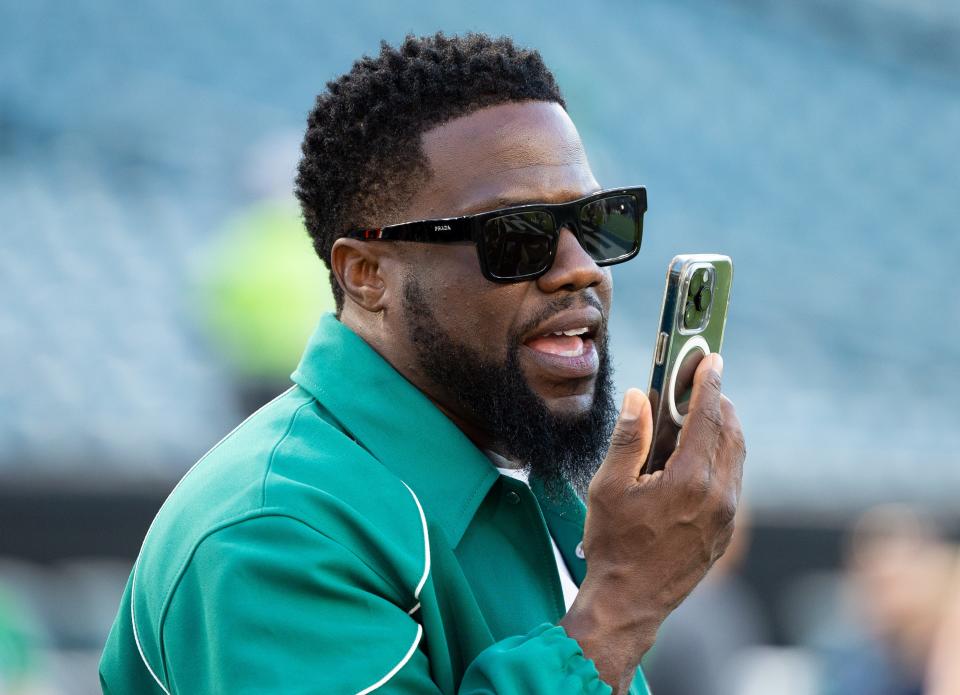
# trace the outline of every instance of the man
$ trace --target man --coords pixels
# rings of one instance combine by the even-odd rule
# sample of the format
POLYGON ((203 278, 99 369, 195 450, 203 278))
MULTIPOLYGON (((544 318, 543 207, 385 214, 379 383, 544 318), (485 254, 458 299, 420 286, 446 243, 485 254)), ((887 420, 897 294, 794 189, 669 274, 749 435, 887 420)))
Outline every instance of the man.
POLYGON ((556 84, 537 54, 481 35, 447 38, 439 33, 363 59, 319 97, 308 122, 296 190, 316 249, 330 269, 339 315, 323 318, 292 378, 296 385, 249 418, 199 462, 174 490, 148 532, 103 655, 100 678, 105 693, 572 693, 647 692, 638 664, 665 617, 699 581, 730 539, 744 448, 733 406, 720 395, 721 360, 708 357, 697 371, 689 419, 666 471, 638 478, 651 433, 650 407, 640 390, 628 391, 618 420, 611 402, 606 326, 613 288, 607 265, 635 254, 646 196, 640 188, 600 192, 556 84), (609 451, 589 486, 588 515, 570 486, 590 479, 609 442, 609 451))

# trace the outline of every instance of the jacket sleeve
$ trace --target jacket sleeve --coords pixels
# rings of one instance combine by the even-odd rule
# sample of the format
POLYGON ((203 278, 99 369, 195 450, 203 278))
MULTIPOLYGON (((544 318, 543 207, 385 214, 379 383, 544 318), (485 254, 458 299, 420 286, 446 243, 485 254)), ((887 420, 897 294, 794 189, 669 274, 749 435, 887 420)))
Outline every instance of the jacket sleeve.
MULTIPOLYGON (((441 693, 431 676, 420 624, 410 615, 401 591, 343 546, 292 517, 259 517, 223 528, 208 536, 198 547, 173 590, 162 623, 163 677, 169 692, 189 695, 275 693, 296 694, 441 693)), ((592 695, 612 692, 577 645, 558 625, 543 624, 525 635, 504 639, 481 652, 467 670, 458 691, 459 695, 564 693, 592 695)))

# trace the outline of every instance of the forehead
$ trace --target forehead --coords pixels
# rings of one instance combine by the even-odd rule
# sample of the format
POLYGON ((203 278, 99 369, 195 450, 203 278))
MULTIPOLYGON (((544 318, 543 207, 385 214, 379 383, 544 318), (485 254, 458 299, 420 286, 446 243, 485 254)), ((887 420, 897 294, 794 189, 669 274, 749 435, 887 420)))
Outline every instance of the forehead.
POLYGON ((561 202, 579 197, 600 189, 591 171, 578 132, 566 112, 557 103, 529 101, 508 103, 481 109, 427 131, 422 137, 422 146, 431 170, 431 177, 415 197, 407 213, 408 219, 455 216, 529 202, 561 202))

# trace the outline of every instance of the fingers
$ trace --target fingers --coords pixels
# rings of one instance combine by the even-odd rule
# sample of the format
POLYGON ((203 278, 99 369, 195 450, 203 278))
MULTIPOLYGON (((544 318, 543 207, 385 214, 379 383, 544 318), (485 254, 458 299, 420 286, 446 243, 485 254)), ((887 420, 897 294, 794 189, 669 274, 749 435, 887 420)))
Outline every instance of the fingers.
POLYGON ((622 408, 610 440, 610 445, 603 463, 598 471, 598 475, 609 475, 622 479, 636 480, 644 464, 650 448, 652 433, 652 418, 649 400, 643 392, 635 388, 630 388, 625 394, 622 408))
POLYGON ((695 372, 689 412, 682 428, 676 452, 693 454, 690 458, 699 458, 704 456, 711 461, 718 446, 723 424, 723 413, 721 407, 721 378, 723 367, 722 357, 716 352, 702 359, 695 372))
POLYGON ((729 526, 731 532, 741 492, 745 447, 741 425, 734 406, 730 400, 721 395, 720 402, 722 425, 715 440, 713 454, 708 454, 689 448, 681 455, 675 455, 667 465, 667 469, 671 474, 674 482, 684 485, 686 489, 704 497, 713 511, 719 526, 729 526))
POLYGON ((723 425, 720 436, 720 442, 714 469, 723 486, 728 488, 732 487, 736 498, 739 499, 746 451, 744 438, 740 422, 733 403, 723 395, 721 399, 721 409, 723 421, 723 425))

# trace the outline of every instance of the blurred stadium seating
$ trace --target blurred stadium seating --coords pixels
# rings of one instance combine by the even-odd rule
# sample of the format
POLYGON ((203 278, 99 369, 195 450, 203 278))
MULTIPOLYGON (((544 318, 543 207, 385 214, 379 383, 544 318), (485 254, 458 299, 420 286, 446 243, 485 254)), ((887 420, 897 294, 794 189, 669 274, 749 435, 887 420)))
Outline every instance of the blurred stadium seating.
POLYGON ((440 3, 421 3, 413 14, 360 3, 334 10, 288 2, 273 10, 233 12, 229 4, 152 3, 134 12, 121 3, 90 3, 52 11, 50 4, 6 4, 0 35, 5 66, 0 76, 0 282, 4 343, 0 475, 104 484, 172 480, 242 415, 231 398, 235 385, 198 327, 193 306, 202 250, 226 219, 251 198, 241 175, 253 147, 274 133, 298 130, 315 92, 382 36, 395 41, 406 31, 482 29, 507 32, 540 49, 557 72, 602 182, 643 182, 650 187, 651 205, 644 254, 619 270, 615 331, 620 386, 644 383, 663 266, 676 251, 729 251, 738 266, 728 337, 729 389, 740 405, 751 441, 750 491, 758 509, 850 506, 895 494, 948 508, 960 486, 958 365, 957 284, 942 260, 957 257, 960 49, 942 36, 960 37, 960 20, 948 3, 860 2, 830 11, 824 2, 650 3, 639 10, 626 3, 574 8, 551 24, 537 3, 454 10, 440 3), (560 24, 578 30, 562 38, 560 24))

